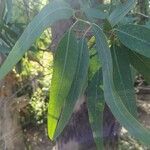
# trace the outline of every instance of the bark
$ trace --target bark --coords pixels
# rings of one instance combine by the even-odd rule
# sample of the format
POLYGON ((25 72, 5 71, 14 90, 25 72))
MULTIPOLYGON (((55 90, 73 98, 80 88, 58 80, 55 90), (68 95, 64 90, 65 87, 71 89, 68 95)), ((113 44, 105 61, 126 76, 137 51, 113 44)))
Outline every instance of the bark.
MULTIPOLYGON (((3 79, 5 80, 0 81, 0 149, 3 150, 24 150, 25 148, 22 132, 21 126, 19 120, 19 115, 15 108, 14 110, 13 103, 13 98, 11 98, 11 97, 14 92, 14 90, 13 90, 17 81, 14 73, 12 72, 11 72, 3 79)), ((2 58, 1 56, 0 58, 2 58)))

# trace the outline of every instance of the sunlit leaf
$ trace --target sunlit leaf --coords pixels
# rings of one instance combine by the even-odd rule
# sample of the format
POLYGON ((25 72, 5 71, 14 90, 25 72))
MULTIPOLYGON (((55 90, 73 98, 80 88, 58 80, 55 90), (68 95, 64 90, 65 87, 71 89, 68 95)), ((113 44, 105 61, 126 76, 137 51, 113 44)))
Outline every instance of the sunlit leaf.
POLYGON ((27 27, 19 39, 16 43, 12 50, 3 64, 0 69, 0 81, 13 67, 22 57, 25 53, 30 47, 36 39, 36 38, 40 36, 42 32, 52 24, 57 21, 61 19, 67 19, 71 17, 73 13, 72 9, 66 3, 61 0, 56 0, 50 3, 42 9, 40 13, 35 17, 27 27))
POLYGON ((117 34, 117 35, 122 43, 127 47, 132 50, 140 54, 150 58, 150 29, 147 28, 139 25, 124 25, 122 26, 121 26, 115 29, 117 34))
POLYGON ((88 69, 89 59, 88 50, 86 42, 83 38, 83 41, 82 39, 78 42, 78 46, 80 53, 78 58, 78 62, 76 71, 75 76, 73 82, 71 86, 71 88, 63 106, 61 115, 59 120, 57 126, 54 139, 55 138, 60 135, 64 128, 67 124, 73 112, 74 108, 75 105, 78 99, 83 93, 82 93, 86 82, 88 69))
POLYGON ((94 33, 95 33, 97 49, 99 57, 102 63, 103 78, 104 94, 105 100, 107 104, 111 110, 113 114, 120 123, 134 136, 146 145, 149 145, 150 141, 150 134, 149 130, 145 129, 130 113, 124 104, 121 98, 117 93, 114 86, 113 79, 113 66, 111 54, 106 38, 106 37, 101 29, 96 25, 94 25, 93 28, 94 33))
POLYGON ((112 26, 114 26, 118 23, 119 23, 120 20, 123 19, 124 16, 132 9, 133 9, 134 5, 135 7, 136 1, 137 0, 128 0, 125 2, 120 4, 110 15, 108 19, 112 26))
POLYGON ((57 125, 59 119, 63 108, 70 90, 73 80, 74 79, 77 65, 79 53, 79 50, 77 46, 77 42, 75 37, 73 33, 71 32, 67 32, 69 33, 65 35, 59 44, 58 47, 56 54, 55 53, 53 75, 51 83, 50 92, 50 100, 48 108, 48 133, 50 138, 53 139, 57 125))

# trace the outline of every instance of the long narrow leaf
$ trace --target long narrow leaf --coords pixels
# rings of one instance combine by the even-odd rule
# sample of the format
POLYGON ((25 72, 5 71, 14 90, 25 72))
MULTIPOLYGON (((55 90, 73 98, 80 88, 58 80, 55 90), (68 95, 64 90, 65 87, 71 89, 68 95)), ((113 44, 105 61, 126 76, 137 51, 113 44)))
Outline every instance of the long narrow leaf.
POLYGON ((87 103, 88 109, 89 119, 93 134, 94 140, 96 144, 98 150, 102 150, 104 149, 103 140, 103 120, 104 102, 104 95, 102 89, 101 90, 100 86, 102 83, 103 78, 102 77, 102 73, 101 69, 97 71, 91 80, 88 86, 87 91, 87 103))
POLYGON ((112 26, 115 26, 118 22, 119 24, 119 20, 120 22, 122 18, 123 19, 124 16, 135 6, 136 2, 136 0, 127 0, 127 2, 125 2, 119 5, 110 15, 108 19, 112 26))
POLYGON ((25 53, 30 47, 32 45, 36 38, 40 36, 42 32, 52 24, 57 21, 61 19, 67 19, 71 17, 73 13, 72 9, 65 3, 63 1, 59 0, 55 0, 43 8, 39 14, 35 17, 27 27, 19 39, 16 43, 9 55, 0 69, 0 81, 13 67, 22 57, 25 53))
POLYGON ((94 33, 95 33, 97 49, 99 57, 101 60, 102 64, 103 78, 104 90, 104 94, 105 100, 107 104, 110 108, 112 112, 119 122, 134 136, 138 139, 142 141, 144 144, 149 145, 150 145, 150 134, 149 130, 145 129, 130 113, 122 101, 122 100, 118 94, 117 93, 114 86, 113 79, 113 66, 111 54, 106 38, 102 30, 96 25, 94 25, 93 28, 94 33))
POLYGON ((58 122, 54 138, 57 138, 63 130, 64 128, 67 124, 68 123, 71 116, 73 112, 74 108, 75 105, 78 99, 83 91, 84 87, 87 77, 88 68, 89 62, 89 58, 87 45, 85 40, 81 40, 80 42, 79 40, 78 46, 80 53, 78 60, 78 63, 75 75, 74 80, 71 86, 71 88, 67 97, 64 105, 62 111, 60 118, 58 122))
POLYGON ((115 29, 117 34, 117 35, 122 43, 127 47, 132 50, 140 54, 150 58, 150 29, 147 28, 139 25, 124 25, 122 26, 121 26, 115 29))
POLYGON ((70 90, 75 75, 77 64, 79 54, 79 50, 77 47, 77 42, 75 37, 73 33, 71 31, 64 36, 59 45, 57 51, 55 55, 54 62, 54 66, 53 73, 50 90, 50 100, 48 108, 48 133, 50 138, 54 140, 54 136, 57 125, 59 119, 65 102, 70 90))
POLYGON ((130 62, 129 60, 127 50, 126 52, 123 46, 118 47, 118 46, 113 45, 112 50, 111 48, 113 60, 113 69, 114 73, 113 75, 114 83, 116 90, 118 94, 121 98, 129 111, 132 115, 137 118, 137 112, 136 101, 134 89, 132 78, 130 66, 130 62))

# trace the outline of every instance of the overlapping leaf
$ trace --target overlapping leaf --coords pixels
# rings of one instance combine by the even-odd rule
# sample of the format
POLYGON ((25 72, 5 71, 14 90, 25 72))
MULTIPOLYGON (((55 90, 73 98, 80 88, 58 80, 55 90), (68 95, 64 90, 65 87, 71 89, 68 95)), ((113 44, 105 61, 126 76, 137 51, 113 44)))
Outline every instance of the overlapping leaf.
POLYGON ((40 13, 35 17, 27 27, 19 39, 16 43, 12 50, 8 56, 4 63, 0 69, 0 81, 13 67, 22 57, 25 53, 30 47, 32 45, 36 38, 40 36, 42 32, 52 24, 57 21, 61 19, 67 19, 71 17, 73 13, 72 8, 71 10, 70 6, 61 0, 54 0, 42 9, 40 13))
POLYGON ((126 106, 129 112, 137 118, 137 113, 136 100, 135 95, 132 78, 130 66, 130 62, 128 56, 128 54, 124 47, 122 46, 119 47, 115 45, 114 44, 111 50, 113 59, 113 77, 115 88, 118 94, 121 98, 126 106))
POLYGON ((116 29, 117 36, 118 36, 120 40, 125 46, 134 51, 140 54, 150 58, 150 29, 147 28, 139 25, 125 25, 121 26, 117 28, 116 29))
POLYGON ((81 39, 78 43, 78 48, 80 52, 78 59, 78 62, 75 75, 73 82, 71 86, 71 88, 63 106, 61 115, 57 125, 56 131, 54 137, 55 138, 60 135, 64 128, 67 124, 71 116, 74 109, 74 107, 78 99, 83 93, 82 93, 86 82, 88 69, 89 59, 88 50, 86 42, 84 39, 81 39))
POLYGON ((145 57, 137 53, 133 52, 129 50, 128 49, 129 59, 130 57, 130 62, 135 69, 144 76, 145 80, 150 83, 150 58, 145 57))
POLYGON ((121 124, 134 136, 138 139, 142 141, 145 145, 150 145, 150 134, 149 130, 145 129, 130 113, 122 101, 122 100, 118 94, 117 93, 114 86, 113 79, 113 66, 112 62, 111 53, 105 36, 102 30, 96 25, 94 25, 93 28, 94 33, 95 33, 97 49, 99 57, 100 57, 102 64, 103 78, 104 90, 104 94, 105 100, 107 104, 111 110, 114 115, 121 124))
POLYGON ((123 19, 124 16, 135 6, 136 2, 136 0, 127 0, 127 2, 125 2, 119 5, 110 15, 108 19, 112 26, 114 26, 118 23, 119 23, 120 20, 123 19))
POLYGON ((50 100, 48 108, 48 133, 50 138, 53 139, 59 119, 67 97, 69 93, 72 83, 74 79, 77 65, 79 53, 79 50, 77 46, 77 42, 75 36, 72 32, 68 32, 63 38, 59 44, 58 47, 56 54, 55 53, 53 75, 51 83, 50 92, 50 100))
POLYGON ((102 83, 103 78, 102 77, 102 73, 101 69, 97 71, 91 80, 88 86, 87 91, 87 101, 88 111, 89 119, 93 134, 94 140, 96 144, 98 150, 100 150, 104 149, 103 140, 103 120, 104 102, 104 97, 102 89, 101 90, 100 86, 102 83))

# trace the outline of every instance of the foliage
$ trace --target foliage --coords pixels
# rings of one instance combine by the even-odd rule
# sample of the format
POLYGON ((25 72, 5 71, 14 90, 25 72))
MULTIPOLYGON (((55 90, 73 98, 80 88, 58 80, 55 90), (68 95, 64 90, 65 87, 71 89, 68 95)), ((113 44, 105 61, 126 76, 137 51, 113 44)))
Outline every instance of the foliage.
MULTIPOLYGON (((134 18, 126 22, 121 21, 126 17, 130 17, 133 12, 130 12, 136 4, 136 0, 129 0, 114 7, 110 5, 112 7, 100 7, 96 8, 86 1, 80 1, 81 9, 79 10, 75 10, 66 2, 62 0, 53 0, 41 10, 37 16, 31 21, 13 47, 11 51, 0 69, 0 80, 4 77, 23 56, 27 50, 31 47, 34 42, 44 31, 47 28, 57 21, 72 17, 77 20, 68 30, 64 35, 59 44, 55 54, 54 61, 52 81, 50 89, 50 100, 48 108, 48 131, 50 139, 56 139, 63 130, 71 115, 75 103, 78 98, 87 91, 89 96, 88 102, 89 118, 93 132, 97 149, 103 149, 102 142, 102 128, 95 134, 97 130, 97 123, 102 126, 102 120, 98 120, 98 116, 102 114, 105 101, 118 121, 134 136, 146 145, 150 145, 150 131, 144 128, 137 119, 137 115, 134 93, 134 88, 132 84, 131 71, 132 71, 130 66, 134 67, 139 72, 144 75, 149 83, 149 67, 150 57, 150 39, 149 41, 150 32, 149 28, 143 26, 133 22, 134 18), (85 25, 84 34, 79 37, 72 31, 76 26, 81 24, 85 25), (97 70, 91 69, 91 64, 92 57, 91 53, 95 55, 94 59, 95 62, 99 62, 98 67, 92 66, 97 70), (87 38, 87 33, 91 31, 94 38, 92 46, 88 46, 91 39, 87 38), (100 68, 102 71, 102 77, 96 75, 100 68), (103 19, 103 26, 99 24, 98 19, 103 19), (78 18, 77 12, 80 12, 80 18, 78 18), (90 75, 86 74, 88 69, 90 75), (85 69, 85 74, 81 71, 85 69), (77 40, 80 39, 81 43, 77 40), (128 72, 127 76, 124 75, 128 72), (95 77, 97 78, 95 82, 95 77)), ((97 65, 97 63, 93 63, 93 65, 97 65)))

